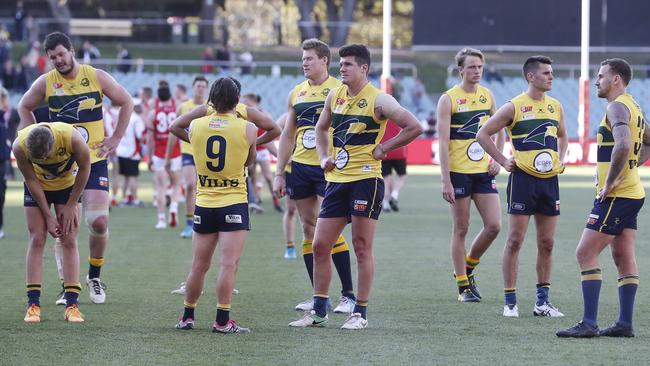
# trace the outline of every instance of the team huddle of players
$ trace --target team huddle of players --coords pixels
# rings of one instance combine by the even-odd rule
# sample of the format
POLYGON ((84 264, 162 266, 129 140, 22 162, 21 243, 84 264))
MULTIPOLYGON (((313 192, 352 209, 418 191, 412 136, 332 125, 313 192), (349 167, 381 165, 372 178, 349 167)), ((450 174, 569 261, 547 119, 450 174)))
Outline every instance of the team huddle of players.
MULTIPOLYGON (((220 250, 216 319, 212 331, 220 333, 250 332, 229 318, 238 262, 249 230, 249 190, 245 169, 255 163, 258 147, 280 136, 273 189, 274 197, 289 196, 300 216, 303 234, 302 253, 314 296, 296 306, 305 316, 288 324, 293 327, 322 327, 328 320, 332 260, 341 281, 342 292, 334 312, 348 314, 342 329, 362 329, 368 326, 367 310, 374 273, 373 239, 384 200, 381 160, 391 151, 403 147, 423 132, 418 120, 389 95, 374 87, 368 80, 370 53, 365 45, 352 44, 340 48, 340 81, 328 74, 331 52, 326 43, 312 38, 302 43, 302 68, 306 79, 288 94, 287 111, 277 123, 258 108, 240 103, 241 85, 234 77, 220 77, 208 87, 207 79, 198 76, 193 82, 194 97, 177 107, 167 84, 159 84, 157 101, 146 118, 150 164, 154 174, 159 229, 168 224, 165 208, 165 188, 171 183, 170 224, 177 224, 179 180, 185 181, 186 227, 180 235, 193 238, 193 261, 188 277, 179 292, 185 295, 184 308, 176 327, 184 330, 194 329, 194 312, 216 247, 220 250), (341 233, 349 222, 355 235, 352 240, 358 268, 356 295, 351 277, 349 245, 341 233), (382 140, 389 119, 402 129, 393 137, 382 140)), ((507 191, 509 229, 503 260, 505 302, 503 316, 518 317, 516 278, 519 252, 532 214, 538 232, 537 299, 532 312, 537 316, 564 316, 549 300, 551 259, 555 229, 560 211, 558 175, 563 172, 567 140, 562 104, 545 94, 552 88, 552 60, 543 56, 528 57, 522 69, 529 89, 497 109, 491 92, 480 84, 485 59, 480 50, 461 49, 456 58, 462 82, 441 95, 438 107, 443 198, 450 203, 453 221, 451 250, 459 302, 478 302, 481 298, 474 272, 484 254, 500 231, 500 205, 494 177, 503 168, 510 173, 507 191), (484 224, 467 254, 465 247, 471 199, 475 202, 484 224), (511 159, 502 155, 505 128, 515 151, 511 159)), ((27 259, 27 322, 39 322, 44 244, 48 233, 56 238, 66 321, 84 322, 77 303, 80 290, 77 239, 81 200, 90 234, 90 255, 87 281, 93 303, 105 302, 105 287, 99 278, 108 236, 108 171, 105 157, 114 152, 128 125, 134 102, 109 74, 76 62, 69 38, 58 31, 47 36, 43 46, 55 69, 39 78, 21 100, 19 108, 23 128, 12 148, 25 179, 25 208, 30 236, 27 259), (104 95, 120 108, 112 135, 104 139, 102 100, 104 95), (33 112, 44 99, 48 104, 50 123, 38 123, 33 112), (52 216, 49 205, 54 205, 56 216, 52 216)), ((631 78, 631 68, 623 59, 604 60, 596 84, 599 96, 610 102, 598 131, 598 194, 578 249, 585 305, 583 320, 574 327, 558 332, 558 336, 633 336, 632 313, 638 277, 634 256, 636 218, 645 197, 636 168, 650 156, 650 134, 637 103, 624 91, 631 78), (597 255, 610 243, 619 269, 620 317, 611 327, 599 331, 596 318, 601 278, 597 255)), ((286 256, 295 258, 295 250, 289 241, 286 256)))

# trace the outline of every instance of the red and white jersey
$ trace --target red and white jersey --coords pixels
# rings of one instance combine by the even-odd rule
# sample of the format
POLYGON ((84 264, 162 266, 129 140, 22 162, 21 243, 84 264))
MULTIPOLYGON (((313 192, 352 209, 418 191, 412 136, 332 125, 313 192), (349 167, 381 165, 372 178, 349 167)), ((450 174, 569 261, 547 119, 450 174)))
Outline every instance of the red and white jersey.
POLYGON ((141 118, 137 113, 132 113, 129 124, 128 124, 123 136, 116 150, 116 155, 119 157, 135 160, 140 160, 142 156, 142 144, 145 131, 146 131, 144 123, 141 118))
MULTIPOLYGON (((174 100, 170 99, 169 103, 161 104, 157 98, 155 102, 154 127, 153 135, 154 143, 154 156, 161 158, 165 158, 165 156, 169 135, 169 127, 176 118, 176 109, 174 100)), ((170 158, 174 158, 180 156, 180 144, 178 139, 173 147, 171 153, 170 158)))
MULTIPOLYGON (((262 151, 267 149, 266 144, 261 144, 263 145, 256 145, 256 151, 262 151)), ((259 137, 263 135, 263 134, 268 132, 261 128, 259 128, 257 133, 257 137, 259 137)))

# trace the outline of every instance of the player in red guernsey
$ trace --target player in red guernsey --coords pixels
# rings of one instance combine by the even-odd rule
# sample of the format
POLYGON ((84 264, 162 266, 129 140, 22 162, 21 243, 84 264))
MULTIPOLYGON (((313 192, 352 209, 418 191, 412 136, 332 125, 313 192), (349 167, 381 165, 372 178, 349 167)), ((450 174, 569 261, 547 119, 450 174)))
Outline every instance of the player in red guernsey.
POLYGON ((149 151, 149 165, 154 174, 155 185, 157 188, 155 194, 155 200, 157 204, 158 218, 156 229, 165 229, 167 225, 165 209, 165 201, 166 187, 171 186, 171 202, 169 206, 170 219, 168 224, 172 227, 176 226, 177 220, 181 160, 180 145, 177 140, 171 151, 169 168, 165 168, 165 157, 169 134, 169 127, 172 121, 176 119, 176 105, 171 96, 170 88, 166 82, 160 82, 158 90, 158 97, 153 108, 150 112, 146 122, 148 131, 147 136, 149 151))
MULTIPOLYGON (((387 153, 386 158, 382 160, 381 169, 385 184, 385 193, 382 206, 385 211, 399 211, 398 202, 399 194, 405 183, 407 175, 406 170, 407 146, 393 150, 387 153), (395 178, 392 174, 393 169, 397 175, 395 178)), ((387 123, 384 136, 382 142, 390 139, 399 134, 401 129, 394 122, 389 120, 387 123)))

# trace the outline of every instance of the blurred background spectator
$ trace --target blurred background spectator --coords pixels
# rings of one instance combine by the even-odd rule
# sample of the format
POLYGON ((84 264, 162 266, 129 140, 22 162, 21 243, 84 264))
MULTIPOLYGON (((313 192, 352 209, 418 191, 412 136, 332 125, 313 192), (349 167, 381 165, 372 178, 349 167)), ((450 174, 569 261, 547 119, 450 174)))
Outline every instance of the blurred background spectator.
POLYGON ((131 68, 131 64, 130 63, 131 57, 128 50, 121 44, 117 44, 116 48, 117 50, 117 59, 122 62, 118 63, 117 68, 116 66, 117 71, 125 73, 129 72, 131 68))
POLYGON ((90 41, 86 40, 83 43, 81 53, 81 58, 83 63, 86 64, 91 64, 92 60, 100 58, 101 54, 98 48, 93 45, 90 41))

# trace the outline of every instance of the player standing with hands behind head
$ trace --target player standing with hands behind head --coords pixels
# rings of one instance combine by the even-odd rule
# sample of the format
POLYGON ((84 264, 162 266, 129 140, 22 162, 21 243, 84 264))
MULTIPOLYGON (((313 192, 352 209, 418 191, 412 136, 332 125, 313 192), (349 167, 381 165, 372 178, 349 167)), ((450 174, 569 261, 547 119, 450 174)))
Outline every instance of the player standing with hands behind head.
POLYGON ((381 176, 381 160, 387 152, 406 145, 422 133, 422 129, 417 119, 392 97, 376 88, 369 82, 370 54, 366 45, 352 44, 340 48, 340 72, 343 85, 332 90, 328 95, 316 126, 316 146, 321 165, 325 172, 328 183, 316 227, 313 245, 314 255, 314 311, 288 325, 296 327, 314 327, 323 326, 327 320, 328 291, 331 278, 330 252, 335 242, 348 222, 352 222, 353 243, 358 265, 358 293, 353 312, 343 325, 342 329, 362 329, 367 327, 367 306, 374 274, 374 260, 372 248, 377 222, 382 206, 384 186, 381 176), (392 139, 380 144, 388 118, 392 120, 403 130, 392 139), (333 126, 333 136, 329 130, 333 126))
POLYGON ((230 77, 216 79, 210 90, 208 102, 216 111, 206 116, 204 107, 198 107, 178 118, 171 126, 171 132, 183 141, 190 142, 194 156, 198 178, 196 202, 194 216, 193 254, 192 268, 186 280, 185 305, 183 313, 175 328, 188 330, 194 327, 194 311, 202 291, 206 272, 208 271, 215 248, 220 246, 220 260, 217 284, 217 313, 212 332, 225 333, 247 333, 251 330, 239 326, 235 321, 230 319, 231 299, 240 257, 249 228, 250 230, 246 187, 245 168, 255 161, 256 154, 255 143, 257 136, 257 129, 255 125, 236 116, 235 109, 239 100, 240 92, 238 84, 230 77))
POLYGON ((650 128, 646 124, 641 108, 631 95, 625 91, 632 78, 631 66, 624 60, 615 58, 602 61, 596 84, 598 97, 607 99, 608 103, 606 111, 598 129, 597 178, 597 191, 591 212, 576 251, 576 255, 581 272, 584 311, 582 319, 576 326, 555 333, 560 337, 586 338, 599 336, 618 337, 634 337, 632 321, 636 291, 639 283, 639 278, 635 252, 635 244, 638 214, 644 204, 645 192, 638 173, 638 166, 643 164, 650 155, 650 128), (600 332, 597 323, 598 302, 602 281, 602 276, 598 258, 607 245, 611 245, 612 256, 618 271, 619 317, 612 325, 600 332))
POLYGON ((115 81, 111 75, 102 70, 78 63, 75 59, 75 51, 68 36, 58 31, 47 35, 43 43, 45 51, 55 69, 39 77, 24 95, 19 104, 18 110, 21 120, 21 128, 37 122, 33 112, 43 101, 47 102, 50 122, 63 122, 73 125, 81 134, 90 149, 91 172, 82 197, 85 219, 89 232, 89 267, 86 283, 89 289, 90 300, 94 303, 105 303, 105 284, 100 279, 100 273, 105 261, 104 256, 108 243, 109 187, 108 168, 106 157, 114 153, 129 122, 133 107, 133 102, 127 91, 115 81), (110 137, 105 137, 103 119, 103 99, 106 95, 114 105, 120 107, 116 128, 110 137))
MULTIPOLYGON (((481 297, 476 285, 473 271, 500 231, 500 203, 495 178, 500 169, 499 164, 491 160, 476 140, 477 132, 490 116, 495 114, 496 108, 493 95, 488 89, 480 85, 483 71, 484 57, 480 50, 465 47, 455 56, 462 82, 447 91, 440 98, 437 109, 439 129, 439 153, 442 181, 442 196, 450 205, 453 220, 451 250, 454 274, 458 288, 458 300, 462 302, 479 302, 481 297), (465 248, 465 240, 469 227, 470 204, 473 199, 483 222, 483 228, 473 241, 469 254, 465 248)), ((498 130, 496 141, 498 151, 502 151, 504 143, 504 133, 498 130)))
POLYGON ((79 281, 79 256, 77 246, 77 236, 79 228, 79 201, 90 172, 90 156, 88 147, 79 132, 69 124, 57 122, 31 125, 19 131, 13 146, 13 151, 18 166, 25 179, 24 205, 29 234, 29 243, 26 261, 26 273, 28 308, 24 321, 30 323, 41 322, 40 299, 43 270, 43 253, 48 233, 58 239, 62 247, 64 288, 66 303, 65 320, 71 322, 84 322, 83 316, 78 309, 77 302, 81 287, 79 281), (50 205, 54 205, 56 217, 51 216, 50 205))
POLYGON ((519 252, 524 241, 531 214, 534 215, 537 235, 537 300, 533 308, 534 316, 560 317, 565 316, 549 301, 550 281, 555 231, 560 210, 559 188, 557 175, 564 171, 563 160, 568 144, 565 127, 563 110, 559 101, 545 94, 552 89, 553 72, 550 58, 543 56, 531 56, 524 62, 523 74, 528 83, 528 89, 505 104, 490 118, 477 134, 477 139, 487 153, 510 173, 507 189, 509 222, 508 236, 503 256, 504 295, 505 301, 503 317, 519 317, 516 293, 516 285, 519 252), (491 139, 493 135, 505 128, 507 129, 513 148, 513 157, 507 160, 491 139))

